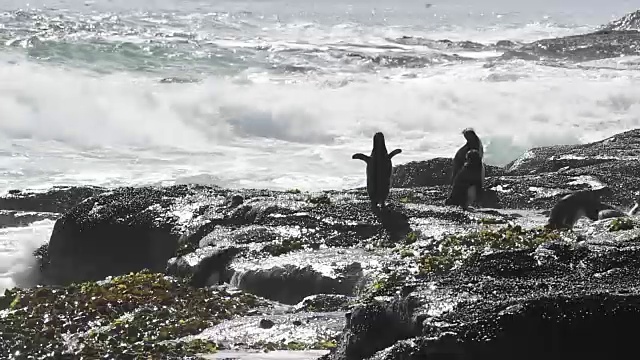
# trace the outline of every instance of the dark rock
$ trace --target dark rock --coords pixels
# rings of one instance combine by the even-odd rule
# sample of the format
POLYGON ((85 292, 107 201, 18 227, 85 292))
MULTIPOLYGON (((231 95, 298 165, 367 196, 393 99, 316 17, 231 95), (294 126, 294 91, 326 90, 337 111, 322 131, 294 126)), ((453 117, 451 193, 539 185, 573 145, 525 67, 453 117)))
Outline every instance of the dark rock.
POLYGON ((496 47, 503 48, 512 48, 516 46, 517 45, 515 42, 508 40, 501 40, 496 43, 496 47))
POLYGON ((273 327, 274 326, 274 322, 272 320, 266 319, 261 319, 259 323, 259 327, 265 329, 269 329, 273 327))
POLYGON ((640 10, 636 11, 628 14, 619 19, 613 21, 606 25, 602 27, 601 31, 609 31, 607 32, 616 31, 640 31, 640 10))
POLYGON ((610 23, 591 33, 540 40, 518 46, 509 42, 498 42, 495 48, 508 50, 499 58, 503 60, 520 59, 531 61, 541 61, 548 65, 555 66, 566 66, 567 62, 577 63, 581 62, 626 56, 635 56, 640 54, 640 9, 610 23))
MULTIPOLYGON (((307 311, 317 306, 324 310, 345 311, 353 305, 342 301, 374 290, 379 296, 397 296, 404 299, 423 292, 426 285, 408 283, 410 266, 452 234, 482 231, 489 233, 499 224, 532 228, 544 224, 546 211, 563 195, 576 190, 590 190, 606 202, 626 207, 635 199, 628 193, 637 188, 636 148, 640 145, 640 130, 632 130, 592 144, 568 145, 533 149, 509 166, 508 172, 488 165, 485 183, 487 198, 482 204, 493 208, 467 211, 442 205, 449 191, 449 159, 436 159, 397 166, 394 173, 402 188, 392 188, 386 209, 376 213, 370 210, 366 189, 312 193, 244 189, 232 191, 209 186, 187 186, 123 188, 86 199, 64 214, 56 223, 49 246, 38 249, 37 256, 42 261, 43 283, 63 284, 83 280, 96 280, 146 268, 190 279, 192 286, 201 287, 229 282, 243 290, 274 300, 293 305, 316 294, 315 302, 298 304, 307 311), (379 278, 401 273, 400 281, 408 280, 396 289, 379 278)), ((486 278, 501 278, 518 284, 534 272, 539 277, 559 276, 570 269, 581 272, 583 266, 591 266, 610 277, 629 264, 616 260, 618 253, 606 248, 606 255, 588 257, 582 249, 549 246, 541 247, 532 258, 528 250, 504 248, 476 256, 475 261, 460 267, 459 271, 472 267, 474 271, 465 274, 467 283, 472 287, 486 278)), ((576 232, 575 239, 593 241, 593 234, 609 234, 600 241, 610 247, 621 239, 632 244, 640 236, 630 231, 612 232, 604 221, 586 223, 594 229, 590 232, 576 232)), ((408 311, 400 327, 406 339, 421 336, 413 312, 408 311)), ((528 286, 536 292, 556 289, 545 280, 528 286)), ((446 268, 446 260, 436 259, 429 266, 435 269, 446 268)), ((395 343, 394 337, 378 339, 383 343, 395 343)), ((630 260, 628 248, 620 256, 630 260)), ((348 321, 358 323, 357 312, 348 321)), ((370 326, 386 326, 385 320, 370 326)), ((363 354, 368 344, 354 354, 363 354)))
POLYGON ((468 41, 452 41, 447 39, 435 40, 428 39, 420 37, 403 36, 403 37, 395 39, 387 39, 396 43, 406 45, 420 45, 425 46, 436 49, 445 50, 457 49, 471 51, 480 51, 486 49, 485 45, 479 43, 468 41))
POLYGON ((579 246, 551 244, 543 250, 500 251, 475 259, 448 273, 426 275, 413 285, 415 289, 407 294, 398 293, 394 298, 372 301, 354 308, 336 352, 326 358, 335 359, 420 359, 424 358, 485 359, 507 359, 515 357, 530 359, 544 358, 563 359, 568 354, 578 354, 589 357, 606 355, 614 349, 622 354, 633 349, 632 335, 624 330, 640 319, 640 296, 635 290, 640 282, 640 262, 638 258, 640 242, 625 242, 613 247, 592 242, 579 246), (541 260, 541 251, 547 254, 548 260, 541 260), (610 329, 605 334, 595 329, 610 329))
POLYGON ((636 31, 610 31, 606 30, 582 35, 577 35, 558 38, 539 40, 529 44, 526 44, 517 49, 520 53, 552 59, 564 59, 579 62, 626 56, 635 56, 640 54, 640 32, 636 31))
POLYGON ((353 302, 353 298, 345 295, 331 294, 320 294, 316 295, 312 295, 304 298, 301 302, 296 305, 296 312, 306 311, 307 312, 327 312, 347 310, 353 302))
POLYGON ((306 297, 315 294, 332 294, 353 295, 356 286, 361 277, 361 270, 357 270, 347 276, 341 277, 332 277, 321 274, 310 266, 301 267, 293 264, 288 264, 264 269, 251 269, 236 273, 231 281, 239 288, 250 293, 287 304, 293 305, 298 303, 306 297))
POLYGON ((123 188, 87 199, 63 215, 55 224, 48 247, 49 263, 43 267, 45 282, 56 284, 65 284, 87 280, 99 280, 111 275, 119 275, 144 269, 163 272, 169 259, 174 256, 178 247, 178 235, 173 231, 179 222, 179 217, 166 211, 179 199, 188 195, 189 189, 185 185, 163 189, 143 188, 123 188))
POLYGON ((176 258, 171 258, 168 262, 166 274, 191 279, 190 284, 196 287, 203 287, 218 284, 225 281, 229 281, 229 276, 226 272, 230 263, 236 255, 243 251, 241 248, 233 247, 225 247, 219 248, 211 246, 199 248, 193 252, 176 258))
POLYGON ((29 191, 13 190, 9 191, 7 195, 0 197, 0 210, 9 210, 28 211, 46 213, 62 213, 70 209, 82 201, 88 198, 107 191, 106 189, 100 187, 86 186, 80 187, 54 187, 47 191, 42 192, 36 191, 29 191))
MULTIPOLYGON (((621 161, 627 161, 624 167, 619 165, 620 170, 626 170, 626 166, 631 165, 636 162, 629 161, 637 158, 640 154, 640 129, 633 129, 593 143, 573 145, 557 145, 530 149, 517 159, 506 165, 507 175, 522 175, 537 174, 545 172, 555 172, 565 168, 572 169, 621 161)), ((627 174, 635 174, 634 169, 630 169, 627 174)))
MULTIPOLYGON (((424 161, 417 162, 415 161, 395 166, 393 173, 393 188, 407 188, 429 186, 439 186, 451 184, 451 178, 452 158, 435 158, 424 161)), ((503 169, 490 165, 485 165, 485 175, 489 177, 501 176, 505 173, 503 169)))
POLYGON ((241 195, 237 194, 234 194, 227 198, 227 202, 226 205, 231 208, 234 208, 239 206, 243 204, 244 200, 244 199, 241 195))

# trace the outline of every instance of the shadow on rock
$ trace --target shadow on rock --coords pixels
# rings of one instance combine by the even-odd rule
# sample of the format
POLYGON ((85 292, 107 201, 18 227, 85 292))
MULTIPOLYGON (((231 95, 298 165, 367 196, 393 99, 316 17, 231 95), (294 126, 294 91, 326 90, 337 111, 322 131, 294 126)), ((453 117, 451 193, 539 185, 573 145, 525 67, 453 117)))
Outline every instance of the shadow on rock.
POLYGON ((391 241, 394 242, 404 239, 411 229, 408 220, 408 216, 396 209, 386 207, 375 212, 377 218, 388 233, 391 241))

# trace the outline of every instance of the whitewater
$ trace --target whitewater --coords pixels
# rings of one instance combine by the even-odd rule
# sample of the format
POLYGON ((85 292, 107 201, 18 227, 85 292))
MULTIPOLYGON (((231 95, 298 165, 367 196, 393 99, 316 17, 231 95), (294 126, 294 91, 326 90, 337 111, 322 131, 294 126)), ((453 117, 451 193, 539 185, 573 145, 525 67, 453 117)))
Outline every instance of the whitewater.
MULTIPOLYGON (((517 43, 589 32, 638 8, 632 1, 541 0, 524 4, 505 0, 416 1, 412 0, 298 1, 264 0, 242 1, 150 0, 82 1, 78 0, 30 1, 3 0, 0 6, 0 192, 16 189, 45 189, 55 185, 92 185, 107 186, 195 183, 235 187, 313 190, 357 187, 365 184, 363 163, 350 159, 353 152, 370 152, 373 133, 384 131, 388 147, 404 150, 393 159, 395 164, 441 156, 450 157, 463 142, 461 130, 472 125, 483 140, 487 164, 505 165, 533 146, 582 143, 597 140, 640 125, 640 58, 626 57, 570 64, 549 64, 523 59, 496 61, 505 51, 446 46, 433 40, 467 41, 485 45, 507 40, 517 43)), ((49 239, 54 220, 42 220, 25 227, 0 228, 0 290, 27 281, 22 274, 30 268, 31 251, 49 239)))

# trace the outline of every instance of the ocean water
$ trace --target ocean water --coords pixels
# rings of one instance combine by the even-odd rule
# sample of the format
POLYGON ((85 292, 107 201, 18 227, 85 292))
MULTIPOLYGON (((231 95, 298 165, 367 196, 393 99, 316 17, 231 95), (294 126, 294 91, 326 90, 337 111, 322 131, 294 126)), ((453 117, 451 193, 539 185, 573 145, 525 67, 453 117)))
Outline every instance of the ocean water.
MULTIPOLYGON (((270 0, 209 1, 191 0, 35 0, 3 0, 0 5, 0 191, 80 184, 111 186, 147 184, 204 183, 224 186, 311 190, 355 187, 365 184, 363 163, 350 159, 353 152, 369 152, 374 132, 384 131, 388 148, 404 149, 394 160, 395 164, 441 156, 451 156, 462 143, 461 129, 472 125, 485 144, 485 162, 503 165, 533 146, 594 141, 640 124, 640 59, 620 58, 590 62, 588 67, 517 59, 493 62, 504 52, 496 48, 477 50, 409 39, 468 41, 489 45, 504 40, 519 42, 585 33, 639 8, 637 2, 624 0, 540 0, 526 3, 503 0, 328 0, 323 2, 270 0)), ((45 221, 26 228, 0 229, 0 289, 16 283, 16 271, 25 268, 24 255, 47 239, 53 223, 45 221)))

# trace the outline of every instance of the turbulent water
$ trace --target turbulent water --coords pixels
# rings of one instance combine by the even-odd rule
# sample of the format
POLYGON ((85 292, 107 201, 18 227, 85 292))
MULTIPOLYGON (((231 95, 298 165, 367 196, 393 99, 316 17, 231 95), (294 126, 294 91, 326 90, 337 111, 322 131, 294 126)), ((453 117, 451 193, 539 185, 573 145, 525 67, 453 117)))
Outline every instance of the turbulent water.
MULTIPOLYGON (((503 0, 459 0, 426 2, 413 0, 297 1, 266 0, 240 1, 155 0, 75 0, 31 1, 3 0, 0 5, 0 190, 79 184, 111 186, 135 184, 210 183, 228 187, 323 189, 364 185, 364 164, 350 159, 352 153, 370 151, 373 132, 384 131, 389 148, 403 148, 395 163, 451 155, 463 141, 460 130, 472 125, 483 139, 486 163, 503 165, 534 145, 588 142, 640 125, 640 60, 629 56, 588 62, 498 58, 507 51, 495 43, 506 39, 518 44, 551 37, 587 33, 638 8, 632 1, 583 0, 518 2, 503 0), (462 43, 437 42, 444 39, 462 43)), ((27 228, 0 229, 0 279, 25 264, 15 259, 24 245, 46 241, 52 222, 46 221, 27 228)))

